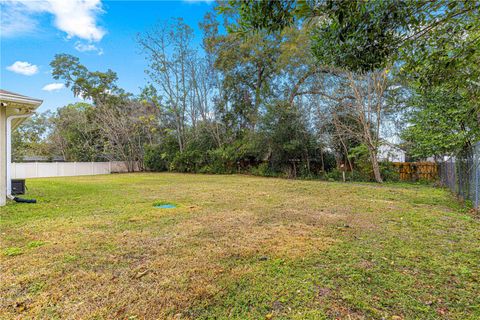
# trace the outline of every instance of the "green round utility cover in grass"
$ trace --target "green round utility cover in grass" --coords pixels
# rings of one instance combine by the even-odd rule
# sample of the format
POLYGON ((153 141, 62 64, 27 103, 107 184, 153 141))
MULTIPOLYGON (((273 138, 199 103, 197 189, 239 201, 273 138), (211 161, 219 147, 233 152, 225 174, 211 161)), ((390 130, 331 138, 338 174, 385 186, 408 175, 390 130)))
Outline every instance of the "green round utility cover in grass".
POLYGON ((157 204, 159 205, 154 205, 155 208, 166 209, 176 208, 177 206, 173 204, 157 204))

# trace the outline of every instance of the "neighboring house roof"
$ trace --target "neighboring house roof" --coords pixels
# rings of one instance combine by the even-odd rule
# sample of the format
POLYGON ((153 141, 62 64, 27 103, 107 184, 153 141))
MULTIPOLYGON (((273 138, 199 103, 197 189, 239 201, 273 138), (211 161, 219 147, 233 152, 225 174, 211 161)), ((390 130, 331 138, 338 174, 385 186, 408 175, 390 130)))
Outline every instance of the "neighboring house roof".
POLYGON ((25 155, 27 156, 23 156, 20 160, 20 162, 65 162, 65 159, 61 156, 57 156, 49 157, 45 156, 29 155, 25 155))

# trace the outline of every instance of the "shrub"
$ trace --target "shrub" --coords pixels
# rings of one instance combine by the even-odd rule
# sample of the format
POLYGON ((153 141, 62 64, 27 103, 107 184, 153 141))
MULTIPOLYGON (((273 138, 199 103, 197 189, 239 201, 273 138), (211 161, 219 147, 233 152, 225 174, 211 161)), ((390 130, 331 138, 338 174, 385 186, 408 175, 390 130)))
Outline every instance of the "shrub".
POLYGON ((264 162, 255 167, 253 167, 250 169, 250 173, 254 175, 261 176, 269 176, 271 173, 270 166, 269 168, 269 163, 265 162, 264 162))
POLYGON ((231 146, 227 146, 225 147, 219 148, 212 150, 208 151, 208 156, 210 173, 222 174, 227 173, 231 173, 235 172, 236 166, 236 150, 231 146))
POLYGON ((145 168, 150 171, 157 171, 155 172, 166 171, 168 168, 168 164, 166 160, 166 154, 162 150, 160 145, 146 145, 145 148, 145 153, 144 158, 145 168))
POLYGON ((366 145, 362 144, 351 149, 348 156, 351 161, 354 162, 354 169, 351 175, 350 179, 357 181, 372 181, 374 178, 372 166, 370 159, 369 153, 366 145))
POLYGON ((324 175, 325 180, 332 181, 341 181, 343 180, 342 175, 342 171, 336 168, 335 168, 330 171, 325 173, 325 177, 324 175))
POLYGON ((155 144, 146 145, 144 149, 145 149, 144 162, 146 169, 152 171, 165 171, 169 169, 171 163, 175 157, 179 150, 178 144, 177 140, 175 136, 172 132, 167 132, 163 139, 162 139, 161 143, 155 144))
POLYGON ((380 165, 380 169, 382 177, 385 180, 383 181, 396 182, 400 180, 400 176, 397 168, 390 162, 381 162, 380 165))
POLYGON ((186 150, 183 152, 177 152, 174 158, 170 164, 169 169, 172 171, 185 172, 189 172, 194 173, 199 171, 197 170, 204 165, 204 160, 200 151, 196 150, 186 150))

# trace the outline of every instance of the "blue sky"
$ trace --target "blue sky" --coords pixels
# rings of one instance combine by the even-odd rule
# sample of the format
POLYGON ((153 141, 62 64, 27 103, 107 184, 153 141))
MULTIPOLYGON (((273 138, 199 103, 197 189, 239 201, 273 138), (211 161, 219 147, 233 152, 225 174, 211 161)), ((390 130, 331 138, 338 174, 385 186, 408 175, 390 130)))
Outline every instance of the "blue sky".
POLYGON ((214 4, 210 1, 120 1, 76 0, 10 1, 0 0, 1 9, 0 88, 45 100, 38 111, 54 110, 67 104, 81 100, 74 97, 68 88, 62 87, 61 82, 52 78, 49 64, 56 53, 67 53, 79 57, 81 62, 91 70, 105 71, 110 68, 118 74, 119 79, 118 84, 126 90, 135 94, 139 92, 139 87, 146 85, 145 71, 147 64, 135 40, 137 34, 149 29, 157 22, 181 16, 195 31, 199 42, 201 33, 197 26, 206 12, 211 11, 214 4))

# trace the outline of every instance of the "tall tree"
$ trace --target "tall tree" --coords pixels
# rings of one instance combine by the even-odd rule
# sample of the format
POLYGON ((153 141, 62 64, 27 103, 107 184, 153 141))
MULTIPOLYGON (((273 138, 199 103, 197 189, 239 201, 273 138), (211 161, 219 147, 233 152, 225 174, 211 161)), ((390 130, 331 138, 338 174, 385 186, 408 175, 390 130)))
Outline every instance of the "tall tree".
POLYGON ((150 105, 134 99, 127 99, 118 104, 108 107, 99 108, 96 115, 101 135, 104 139, 105 156, 109 161, 119 160, 125 163, 129 172, 134 172, 138 165, 139 171, 144 169, 144 149, 146 144, 152 144, 154 141, 153 133, 158 131, 157 110, 150 105))
POLYGON ((81 64, 79 58, 68 54, 56 54, 50 65, 52 68, 52 75, 54 79, 64 81, 65 85, 71 89, 75 96, 81 97, 84 99, 91 99, 96 104, 105 104, 118 97, 126 95, 124 91, 115 84, 118 78, 116 73, 111 70, 105 72, 93 71, 89 71, 85 66, 81 64))
POLYGON ((382 142, 380 134, 386 107, 385 101, 385 97, 388 84, 387 69, 382 71, 372 72, 361 74, 350 72, 346 73, 346 83, 349 89, 345 91, 341 89, 337 91, 340 95, 336 94, 335 98, 338 102, 338 106, 337 110, 333 111, 333 119, 336 127, 346 134, 347 137, 353 138, 366 146, 368 151, 374 177, 377 182, 383 182, 378 159, 378 151, 382 142))
POLYGON ((71 104, 58 109, 54 117, 52 117, 53 129, 50 139, 59 150, 63 158, 67 161, 100 161, 105 160, 104 144, 96 117, 95 107, 87 103, 79 103, 71 104))
POLYGON ((47 112, 36 114, 29 118, 19 127, 12 133, 12 157, 14 161, 22 161, 25 156, 43 156, 49 158, 55 153, 55 147, 48 139, 52 129, 52 115, 48 110, 47 112))
MULTIPOLYGON (((191 78, 196 74, 194 65, 196 61, 196 52, 192 47, 193 35, 193 31, 189 26, 185 24, 181 18, 161 23, 151 30, 138 37, 138 41, 149 62, 149 69, 146 71, 152 82, 156 87, 159 95, 162 99, 161 104, 167 114, 171 116, 171 121, 174 126, 180 151, 184 150, 186 143, 186 130, 189 108, 193 106, 189 102, 189 98, 192 98, 192 84, 195 80, 191 78)), ((195 122, 197 115, 195 109, 190 109, 191 123, 195 122)))
POLYGON ((353 71, 370 71, 384 68, 396 60, 412 52, 402 52, 401 48, 406 48, 422 39, 427 39, 441 35, 436 32, 444 26, 478 19, 479 2, 466 0, 462 1, 441 0, 429 1, 401 0, 372 1, 354 0, 315 0, 311 1, 303 0, 298 1, 293 0, 265 1, 244 0, 240 1, 231 1, 225 12, 230 7, 236 8, 241 18, 235 32, 248 33, 252 31, 265 30, 272 32, 277 32, 299 21, 313 20, 317 26, 313 36, 314 40, 313 51, 319 60, 353 71))
POLYGON ((403 80, 404 85, 410 89, 410 98, 407 102, 408 110, 407 120, 410 124, 403 136, 408 141, 414 156, 424 157, 434 155, 448 155, 468 152, 476 141, 480 140, 480 68, 480 16, 478 12, 480 6, 478 2, 465 3, 453 1, 450 5, 455 12, 467 12, 452 17, 431 30, 429 37, 421 37, 404 49, 404 60, 399 73, 403 80), (468 14, 470 7, 476 7, 477 14, 468 14))
POLYGON ((66 159, 76 158, 87 159, 91 161, 103 159, 124 161, 129 171, 134 170, 134 163, 138 163, 141 169, 143 164, 144 144, 152 141, 150 131, 156 127, 156 113, 152 110, 151 105, 141 103, 116 85, 117 77, 116 73, 110 70, 106 72, 90 71, 74 56, 63 54, 55 56, 55 59, 51 62, 54 78, 64 80, 67 87, 71 88, 75 95, 80 96, 93 102, 93 106, 84 104, 69 106, 59 111, 57 129, 62 130, 66 128, 66 132, 60 131, 57 135, 60 144, 64 145, 66 159), (73 139, 72 144, 67 139, 73 139), (74 132, 73 136, 66 135, 74 132))

